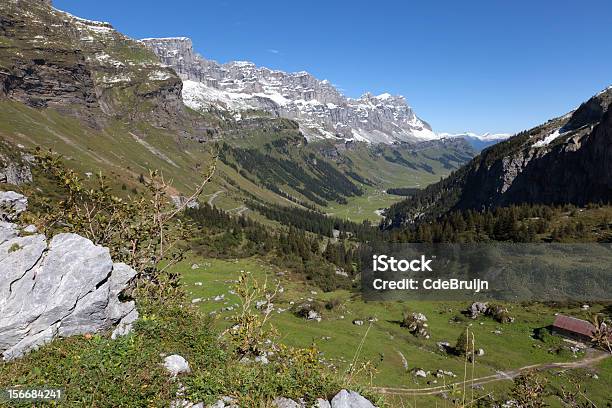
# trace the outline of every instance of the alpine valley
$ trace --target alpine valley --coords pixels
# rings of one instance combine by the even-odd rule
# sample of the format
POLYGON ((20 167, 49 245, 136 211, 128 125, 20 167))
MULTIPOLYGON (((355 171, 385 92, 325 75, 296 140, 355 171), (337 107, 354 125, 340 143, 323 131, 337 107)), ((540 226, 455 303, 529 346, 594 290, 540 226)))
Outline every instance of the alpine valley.
POLYGON ((402 97, 365 95, 357 101, 343 96, 327 81, 320 81, 306 73, 287 74, 241 62, 219 64, 194 54, 189 38, 133 40, 114 30, 109 23, 88 21, 49 7, 48 3, 31 1, 26 12, 23 1, 3 3, 2 85, 0 136, 8 142, 27 148, 50 148, 66 157, 81 174, 108 173, 128 189, 136 188, 140 177, 154 167, 173 180, 177 197, 191 189, 198 179, 198 169, 216 153, 220 159, 216 179, 206 187, 206 201, 224 209, 241 213, 254 211, 246 202, 307 207, 339 215, 351 213, 351 220, 379 220, 378 210, 399 199, 383 192, 391 187, 423 187, 455 170, 474 156, 476 151, 462 138, 439 138, 426 123, 418 118, 402 97))
MULTIPOLYGON (((117 31, 111 23, 87 20, 54 8, 51 0, 1 0, 0 13, 0 356, 0 389, 61 388, 63 407, 272 407, 279 408, 512 407, 603 407, 612 405, 611 307, 608 286, 585 281, 584 287, 602 295, 603 300, 507 301, 488 299, 368 301, 360 291, 365 252, 378 244, 589 243, 608 251, 612 236, 612 86, 589 98, 575 110, 515 135, 435 132, 401 96, 388 93, 349 98, 330 82, 304 72, 289 73, 243 61, 220 63, 194 52, 200 45, 185 37, 133 39, 117 31), (579 340, 554 335, 558 318, 589 327, 579 340)), ((561 265, 573 261, 561 246, 552 256, 561 265)))

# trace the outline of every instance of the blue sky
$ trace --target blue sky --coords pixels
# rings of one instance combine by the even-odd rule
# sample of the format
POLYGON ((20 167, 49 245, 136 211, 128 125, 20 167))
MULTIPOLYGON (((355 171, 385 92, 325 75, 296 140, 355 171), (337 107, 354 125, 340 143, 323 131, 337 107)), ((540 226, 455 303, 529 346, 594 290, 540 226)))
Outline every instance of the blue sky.
POLYGON ((367 1, 313 0, 305 2, 283 1, 176 0, 172 1, 118 0, 93 1, 73 0, 54 0, 55 7, 85 18, 108 21, 125 34, 135 38, 173 36, 193 37, 195 49, 205 57, 224 62, 232 60, 249 60, 264 66, 289 71, 305 70, 322 79, 328 79, 339 87, 347 96, 356 97, 367 91, 377 94, 385 92, 404 95, 417 114, 432 125, 435 131, 515 132, 535 125, 566 112, 612 83, 612 2, 608 0, 565 0, 367 1))

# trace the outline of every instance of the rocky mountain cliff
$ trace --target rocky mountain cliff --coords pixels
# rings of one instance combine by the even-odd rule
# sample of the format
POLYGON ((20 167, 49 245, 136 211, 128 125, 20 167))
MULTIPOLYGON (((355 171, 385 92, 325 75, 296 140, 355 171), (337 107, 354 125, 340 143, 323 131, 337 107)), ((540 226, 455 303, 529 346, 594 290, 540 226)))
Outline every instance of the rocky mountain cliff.
POLYGON ((174 68, 184 81, 183 98, 187 105, 197 110, 207 109, 212 106, 220 106, 235 113, 240 117, 240 112, 251 110, 261 110, 279 117, 294 119, 298 121, 303 132, 308 138, 335 138, 376 143, 411 142, 436 138, 429 125, 417 117, 403 97, 386 94, 375 96, 367 93, 358 99, 345 98, 328 80, 320 80, 305 72, 289 73, 257 66, 251 62, 237 61, 221 64, 196 54, 189 38, 179 37, 174 38, 145 39, 141 41, 150 47, 164 63, 174 68))
POLYGON ((521 203, 544 204, 559 204, 570 203, 581 205, 593 202, 612 202, 612 86, 591 98, 574 111, 528 131, 520 133, 508 140, 486 150, 465 166, 438 183, 430 186, 418 194, 390 208, 387 214, 386 225, 398 226, 419 218, 432 218, 454 209, 480 209, 521 203))
MULTIPOLYGON (((171 127, 179 123, 189 123, 198 126, 185 110, 181 98, 182 82, 172 69, 161 64, 155 54, 139 43, 117 32, 109 23, 85 20, 53 8, 49 1, 21 0, 5 0, 0 5, 0 95, 36 108, 51 108, 84 119, 94 127, 103 128, 108 117, 133 121, 144 120, 158 127, 171 127)), ((207 127, 203 124, 199 124, 200 129, 207 127)))

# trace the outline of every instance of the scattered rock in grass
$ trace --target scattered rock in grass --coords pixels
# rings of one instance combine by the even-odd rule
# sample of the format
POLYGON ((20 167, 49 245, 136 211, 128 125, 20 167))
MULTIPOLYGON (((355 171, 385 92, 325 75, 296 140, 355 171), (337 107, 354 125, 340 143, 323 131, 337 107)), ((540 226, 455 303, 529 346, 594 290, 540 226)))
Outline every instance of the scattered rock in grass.
POLYGON ((192 299, 191 303, 194 304, 196 304, 202 302, 202 298, 195 298, 193 299, 192 299))
POLYGON ((201 286, 204 284, 201 282, 195 282, 195 284, 193 285, 197 286, 201 286))
POLYGON ((171 408, 204 408, 204 404, 200 402, 201 403, 195 403, 195 404, 187 400, 176 400, 171 402, 170 407, 171 408))
POLYGON ((361 326, 365 323, 364 322, 363 320, 353 320, 353 322, 352 322, 354 325, 361 326))
POLYGON ((444 377, 456 377, 458 376, 451 371, 447 371, 440 369, 438 369, 435 374, 435 376, 439 378, 444 377))
POLYGON ((447 341, 442 341, 436 343, 440 351, 446 353, 450 352, 452 349, 452 348, 451 344, 447 341))
POLYGON ((239 408, 236 402, 233 398, 227 396, 223 396, 213 404, 209 405, 205 408, 239 408))
POLYGON ((291 399, 283 397, 278 397, 273 400, 273 405, 278 408, 301 408, 300 404, 291 399))
POLYGON ((269 361, 266 355, 263 355, 255 357, 255 362, 257 362, 265 365, 269 363, 269 361))
POLYGON ((321 321, 321 317, 318 312, 314 311, 315 310, 312 310, 308 311, 307 319, 310 320, 314 320, 321 321))
POLYGON ((427 339, 431 336, 428 329, 427 319, 425 315, 421 313, 404 313, 403 320, 402 318, 401 326, 407 328, 414 336, 419 337, 423 337, 427 339))
POLYGON ((191 269, 194 270, 198 269, 200 268, 199 264, 195 263, 193 265, 192 263, 191 269))
POLYGON ((502 305, 494 304, 488 305, 490 304, 479 302, 474 302, 467 309, 466 313, 470 318, 475 319, 483 315, 490 316, 495 320, 500 323, 512 323, 514 320, 514 318, 510 316, 508 309, 502 305))
POLYGON ((467 311, 470 318, 475 319, 477 318, 481 315, 486 313, 487 309, 487 304, 482 302, 475 302, 470 305, 470 306, 467 311))
POLYGON ((358 393, 353 391, 349 391, 342 389, 331 401, 331 408, 376 408, 371 402, 362 396, 358 393))
POLYGON ((413 373, 415 377, 419 377, 423 378, 427 377, 427 373, 422 369, 415 369, 413 372, 413 373))
POLYGON ((349 278, 349 274, 341 268, 336 268, 335 273, 337 275, 349 278))
POLYGON ((173 376, 176 376, 180 374, 188 373, 191 371, 188 363, 182 356, 175 354, 169 356, 164 359, 164 366, 169 373, 173 376))
POLYGON ((408 367, 409 368, 407 360, 401 351, 397 350, 398 353, 402 361, 402 364, 405 371, 408 371, 408 367))
POLYGON ((218 295, 213 298, 214 301, 219 301, 224 300, 225 296, 224 294, 220 294, 222 295, 218 295))

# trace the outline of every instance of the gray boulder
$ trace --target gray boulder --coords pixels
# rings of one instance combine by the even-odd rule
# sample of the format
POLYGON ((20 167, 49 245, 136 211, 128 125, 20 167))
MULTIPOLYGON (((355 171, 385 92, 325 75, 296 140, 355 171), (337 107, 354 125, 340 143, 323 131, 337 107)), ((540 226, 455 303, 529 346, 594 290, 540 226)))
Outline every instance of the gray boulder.
POLYGON ((133 301, 121 302, 118 297, 137 273, 126 265, 112 262, 108 249, 94 244, 89 240, 75 234, 59 234, 49 241, 41 234, 18 236, 18 226, 8 223, 0 223, 0 310, 0 353, 5 361, 15 358, 55 338, 102 331, 117 325, 116 335, 127 334, 138 315, 133 301))
POLYGON ((28 201, 26 197, 13 191, 0 191, 0 221, 12 221, 16 220, 20 213, 24 212, 27 208, 28 201))
POLYGON ((317 408, 331 408, 331 405, 329 401, 319 398, 318 398, 315 403, 314 407, 317 408))
POLYGON ((180 355, 175 354, 168 356, 164 360, 164 366, 169 373, 174 376, 185 373, 189 373, 191 370, 187 361, 180 355))
POLYGON ((348 391, 343 389, 332 399, 331 404, 331 408, 376 408, 371 402, 362 396, 358 393, 353 391, 348 391))
POLYGON ((302 408, 302 406, 293 400, 288 398, 282 397, 278 397, 273 400, 273 405, 277 408, 302 408))
POLYGON ((474 319, 478 318, 481 314, 485 314, 487 311, 488 307, 487 303, 477 302, 473 302, 470 306, 467 311, 470 318, 474 319))

